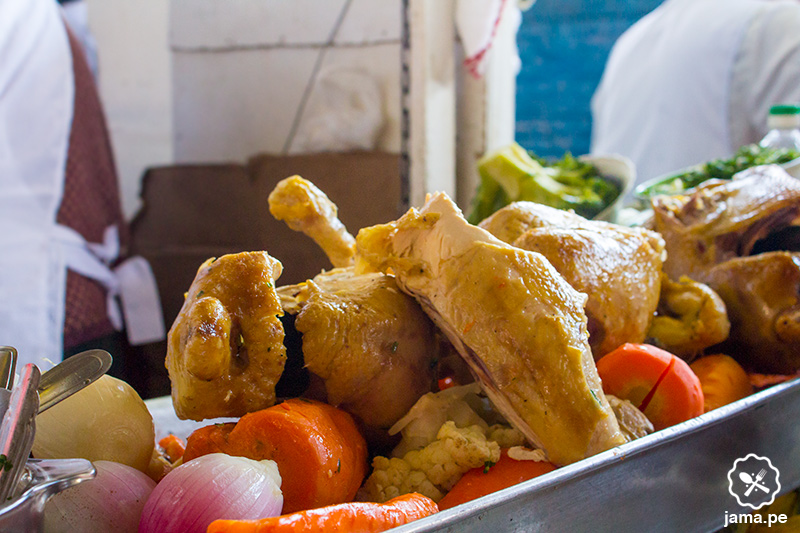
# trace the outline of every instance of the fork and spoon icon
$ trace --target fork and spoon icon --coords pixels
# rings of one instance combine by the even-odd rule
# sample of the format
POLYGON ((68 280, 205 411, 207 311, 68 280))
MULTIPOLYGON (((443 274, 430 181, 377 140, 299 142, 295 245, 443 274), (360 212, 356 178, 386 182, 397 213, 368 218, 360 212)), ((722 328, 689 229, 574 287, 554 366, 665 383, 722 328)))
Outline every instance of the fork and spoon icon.
POLYGON ((757 488, 765 492, 769 493, 770 491, 768 488, 760 484, 760 482, 766 474, 766 469, 761 469, 755 477, 755 479, 749 474, 746 472, 740 472, 739 475, 740 480, 749 485, 744 495, 749 496, 753 490, 753 489, 757 488))

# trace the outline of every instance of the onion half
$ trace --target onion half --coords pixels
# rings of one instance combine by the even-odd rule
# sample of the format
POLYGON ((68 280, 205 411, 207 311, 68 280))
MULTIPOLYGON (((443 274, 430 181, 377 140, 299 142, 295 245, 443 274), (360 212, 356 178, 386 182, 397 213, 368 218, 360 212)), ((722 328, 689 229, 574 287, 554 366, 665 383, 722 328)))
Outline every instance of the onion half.
POLYGON ((55 495, 47 501, 44 513, 44 533, 105 533, 110 532, 119 533, 136 532, 144 506, 155 486, 155 482, 139 471, 126 465, 107 461, 96 461, 94 465, 97 473, 95 478, 79 484, 55 495))
POLYGON ((217 519, 256 519, 280 515, 283 504, 283 498, 280 488, 281 480, 276 463, 271 460, 256 461, 242 457, 235 457, 220 453, 215 453, 196 458, 176 468, 166 475, 157 486, 146 503, 139 527, 139 533, 168 533, 172 532, 191 533, 204 533, 210 523, 217 519))

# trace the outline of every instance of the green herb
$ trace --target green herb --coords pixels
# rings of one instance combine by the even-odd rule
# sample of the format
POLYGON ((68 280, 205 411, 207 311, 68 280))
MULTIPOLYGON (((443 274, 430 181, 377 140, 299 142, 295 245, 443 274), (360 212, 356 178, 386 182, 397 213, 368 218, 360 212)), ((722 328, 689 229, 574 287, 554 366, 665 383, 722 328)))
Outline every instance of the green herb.
POLYGON ((665 194, 674 195, 693 188, 710 179, 730 180, 736 173, 755 166, 773 164, 784 164, 800 157, 800 151, 791 149, 762 147, 756 144, 742 146, 730 159, 716 159, 679 173, 674 174, 645 188, 639 195, 648 198, 658 195, 665 194))
POLYGON ((197 298, 200 298, 204 293, 204 291, 202 290, 200 290, 197 295, 197 298))
POLYGON ((593 389, 590 389, 590 392, 598 404, 602 405, 602 404, 599 398, 596 393, 593 389))
POLYGON ((391 353, 395 353, 397 350, 398 346, 398 342, 396 341, 391 344, 391 349, 390 347, 391 353))
POLYGON ((3 471, 8 471, 13 468, 13 463, 9 461, 6 455, 4 454, 0 454, 0 469, 5 470, 3 471))
POLYGON ((224 423, 215 423, 215 426, 221 428, 225 427, 226 424, 224 423))
POLYGON ((490 468, 494 466, 496 463, 497 462, 489 461, 485 461, 484 466, 483 473, 485 474, 489 472, 490 468))
POLYGON ((267 287, 272 288, 273 286, 272 282, 268 282, 266 283, 267 287))

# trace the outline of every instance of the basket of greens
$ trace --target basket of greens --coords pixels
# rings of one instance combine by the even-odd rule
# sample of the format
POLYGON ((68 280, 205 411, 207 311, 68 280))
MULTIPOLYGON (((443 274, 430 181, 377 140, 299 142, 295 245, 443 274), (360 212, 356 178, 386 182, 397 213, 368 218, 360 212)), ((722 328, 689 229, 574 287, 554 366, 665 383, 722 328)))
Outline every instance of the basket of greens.
POLYGON ((620 200, 632 185, 635 179, 633 164, 626 158, 617 155, 575 157, 567 153, 559 160, 550 162, 527 151, 516 142, 486 155, 477 162, 481 181, 472 203, 468 220, 474 225, 508 204, 517 201, 530 201, 573 211, 587 218, 613 220, 620 200))

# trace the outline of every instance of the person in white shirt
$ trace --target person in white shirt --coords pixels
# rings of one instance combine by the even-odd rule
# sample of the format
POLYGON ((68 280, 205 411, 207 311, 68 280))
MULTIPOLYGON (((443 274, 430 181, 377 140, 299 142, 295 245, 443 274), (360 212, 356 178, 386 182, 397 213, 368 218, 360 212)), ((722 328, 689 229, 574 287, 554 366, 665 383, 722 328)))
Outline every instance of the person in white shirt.
POLYGON ((637 167, 637 183, 692 165, 718 158, 730 157, 742 145, 757 142, 767 133, 767 115, 772 104, 800 102, 800 1, 733 0, 666 0, 663 4, 634 24, 615 43, 591 104, 593 122, 591 153, 617 153, 631 158, 637 167))

